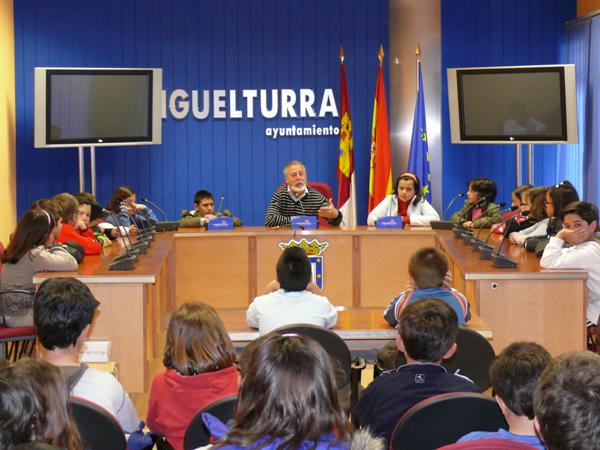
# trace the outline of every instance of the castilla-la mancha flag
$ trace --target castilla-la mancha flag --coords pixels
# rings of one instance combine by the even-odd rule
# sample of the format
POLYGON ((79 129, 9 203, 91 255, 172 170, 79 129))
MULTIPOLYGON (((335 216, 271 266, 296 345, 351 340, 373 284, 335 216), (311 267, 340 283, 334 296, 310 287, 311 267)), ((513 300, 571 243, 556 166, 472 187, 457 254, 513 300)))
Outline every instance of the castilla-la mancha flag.
POLYGON ((379 55, 379 67, 375 94, 372 127, 371 151, 370 162, 370 174, 368 208, 368 213, 374 208, 388 195, 392 193, 391 158, 389 129, 388 122, 385 89, 383 73, 383 48, 380 46, 379 55))
POLYGON ((356 226, 356 200, 354 176, 354 162, 352 125, 350 113, 350 106, 347 91, 344 61, 344 56, 343 47, 340 50, 340 111, 340 130, 339 153, 337 173, 338 181, 338 197, 337 208, 342 212, 343 218, 341 225, 346 226, 356 226))

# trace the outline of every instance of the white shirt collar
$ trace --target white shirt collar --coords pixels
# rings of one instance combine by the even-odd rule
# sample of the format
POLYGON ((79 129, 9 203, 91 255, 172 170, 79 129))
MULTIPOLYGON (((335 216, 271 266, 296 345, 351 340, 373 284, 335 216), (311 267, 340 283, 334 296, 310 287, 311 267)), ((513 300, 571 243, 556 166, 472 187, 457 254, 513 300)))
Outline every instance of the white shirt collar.
POLYGON ((308 194, 308 188, 306 184, 305 186, 304 193, 299 197, 297 197, 292 193, 290 188, 289 185, 286 185, 287 191, 292 200, 296 202, 300 201, 302 198, 308 194))

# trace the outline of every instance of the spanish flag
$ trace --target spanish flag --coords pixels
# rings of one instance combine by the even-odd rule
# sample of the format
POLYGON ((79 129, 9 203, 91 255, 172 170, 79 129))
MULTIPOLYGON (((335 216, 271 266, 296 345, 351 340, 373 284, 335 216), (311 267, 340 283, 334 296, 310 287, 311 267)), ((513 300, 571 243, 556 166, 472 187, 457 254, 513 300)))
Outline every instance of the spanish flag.
POLYGON ((374 208, 388 195, 392 193, 391 159, 390 144, 385 89, 383 73, 383 59, 384 55, 382 45, 379 51, 379 66, 374 103, 372 127, 372 134, 370 160, 370 175, 369 190, 368 213, 374 208))
POLYGON ((337 208, 342 212, 343 218, 341 225, 346 226, 356 226, 356 200, 354 176, 354 166, 353 143, 352 124, 350 114, 350 107, 347 90, 344 61, 344 54, 343 47, 340 47, 340 103, 341 107, 340 116, 340 130, 339 153, 337 173, 338 181, 338 199, 337 208))

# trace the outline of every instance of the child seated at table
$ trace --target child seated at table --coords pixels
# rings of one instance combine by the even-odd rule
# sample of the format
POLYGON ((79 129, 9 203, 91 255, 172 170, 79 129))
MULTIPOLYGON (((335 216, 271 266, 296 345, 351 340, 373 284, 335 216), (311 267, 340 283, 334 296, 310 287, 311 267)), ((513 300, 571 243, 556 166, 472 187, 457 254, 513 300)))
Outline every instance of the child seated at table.
POLYGON ((516 245, 523 246, 527 238, 535 236, 541 236, 545 235, 549 220, 545 207, 545 203, 547 188, 543 187, 538 187, 528 191, 527 195, 528 211, 529 209, 528 218, 529 226, 527 226, 518 231, 514 231, 509 234, 510 241, 516 245))
POLYGON ((544 250, 540 263, 541 267, 548 269, 579 269, 588 271, 587 287, 588 291, 587 320, 588 328, 597 326, 600 313, 600 233, 598 233, 598 210, 596 206, 588 202, 578 201, 569 204, 558 214, 563 223, 563 229, 550 239, 544 250))
POLYGON ((256 297, 250 305, 246 313, 247 322, 251 327, 258 328, 261 335, 285 325, 297 323, 311 324, 329 328, 335 326, 337 319, 337 311, 326 297, 311 292, 308 288, 312 273, 310 260, 302 247, 289 247, 283 251, 276 265, 277 278, 280 288, 267 294, 256 297))
POLYGON ((53 197, 51 200, 56 207, 62 219, 63 223, 61 230, 55 241, 61 243, 73 241, 79 244, 87 255, 94 255, 100 253, 102 246, 96 238, 91 230, 83 221, 79 219, 79 204, 77 199, 72 195, 68 193, 62 193, 53 197))
POLYGON ((470 320, 470 306, 463 294, 452 288, 443 286, 448 269, 448 264, 446 256, 436 248, 428 247, 419 250, 412 255, 409 261, 409 288, 395 297, 384 311, 384 318, 390 325, 394 326, 398 323, 397 319, 403 309, 410 304, 422 298, 428 297, 437 298, 445 302, 456 311, 460 327, 470 320))
POLYGON ((467 199, 462 207, 459 211, 452 215, 451 220, 465 228, 471 228, 488 227, 493 224, 502 222, 502 217, 499 206, 494 203, 497 193, 496 183, 490 179, 484 178, 474 178, 469 181, 468 186, 467 199))
POLYGON ((368 427, 375 436, 390 439, 394 426, 402 415, 417 403, 435 395, 453 392, 476 392, 480 390, 467 378, 458 374, 449 374, 441 364, 442 360, 452 357, 457 348, 458 319, 454 310, 443 301, 431 298, 425 298, 408 305, 402 312, 399 319, 396 343, 399 350, 404 352, 408 363, 392 371, 384 372, 369 385, 357 403, 356 413, 359 424, 363 427, 368 427))

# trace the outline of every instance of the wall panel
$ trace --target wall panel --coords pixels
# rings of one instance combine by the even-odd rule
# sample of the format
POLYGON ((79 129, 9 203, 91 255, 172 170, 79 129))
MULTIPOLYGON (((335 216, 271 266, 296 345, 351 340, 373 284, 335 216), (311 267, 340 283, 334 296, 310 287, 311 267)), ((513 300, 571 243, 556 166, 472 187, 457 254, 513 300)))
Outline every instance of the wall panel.
MULTIPOLYGON (((40 66, 112 67, 163 67, 163 86, 169 95, 174 88, 197 91, 220 89, 314 89, 319 100, 324 88, 333 88, 337 100, 339 93, 339 46, 343 43, 346 53, 346 67, 353 122, 360 223, 366 222, 366 209, 372 104, 377 70, 377 52, 380 42, 388 49, 388 1, 336 0, 251 0, 200 1, 120 0, 22 0, 15 3, 15 35, 17 118, 17 175, 19 212, 23 212, 35 199, 78 189, 76 149, 33 149, 33 67, 40 66)), ((252 225, 262 224, 264 211, 273 191, 282 179, 281 168, 291 158, 305 160, 310 179, 329 182, 337 192, 336 174, 338 137, 290 137, 274 140, 265 135, 265 127, 313 125, 326 126, 339 124, 339 118, 265 119, 256 113, 259 103, 255 102, 255 118, 195 120, 190 113, 186 119, 176 120, 169 113, 163 123, 163 144, 158 146, 97 148, 98 199, 105 204, 116 185, 129 184, 142 196, 148 196, 165 208, 171 220, 178 217, 181 209, 191 207, 193 194, 199 188, 210 189, 216 196, 225 195, 225 205, 252 225)))

